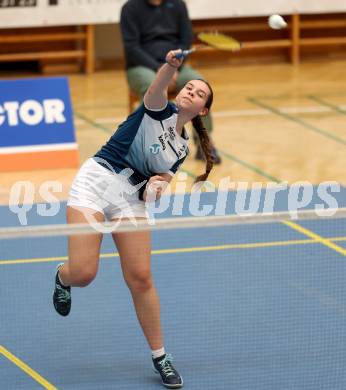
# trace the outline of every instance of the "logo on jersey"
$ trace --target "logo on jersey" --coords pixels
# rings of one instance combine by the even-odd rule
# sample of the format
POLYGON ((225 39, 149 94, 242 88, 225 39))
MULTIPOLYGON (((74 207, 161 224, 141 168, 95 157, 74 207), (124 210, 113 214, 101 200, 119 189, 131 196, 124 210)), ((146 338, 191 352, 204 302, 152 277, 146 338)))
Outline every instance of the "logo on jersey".
POLYGON ((175 138, 175 131, 174 127, 168 127, 169 138, 173 141, 175 138))
POLYGON ((154 144, 152 144, 149 149, 151 153, 155 155, 159 153, 160 151, 160 145, 156 143, 154 144))

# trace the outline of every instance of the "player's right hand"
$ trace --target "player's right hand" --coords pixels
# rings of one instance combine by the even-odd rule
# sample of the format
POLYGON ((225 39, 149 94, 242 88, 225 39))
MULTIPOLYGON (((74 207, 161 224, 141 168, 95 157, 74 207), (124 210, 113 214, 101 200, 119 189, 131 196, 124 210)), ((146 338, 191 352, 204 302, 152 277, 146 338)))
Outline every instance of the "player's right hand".
POLYGON ((169 65, 173 67, 178 68, 182 65, 184 58, 185 57, 177 58, 176 59, 176 55, 183 52, 181 51, 183 50, 179 49, 177 50, 173 50, 168 52, 166 56, 166 61, 169 65))

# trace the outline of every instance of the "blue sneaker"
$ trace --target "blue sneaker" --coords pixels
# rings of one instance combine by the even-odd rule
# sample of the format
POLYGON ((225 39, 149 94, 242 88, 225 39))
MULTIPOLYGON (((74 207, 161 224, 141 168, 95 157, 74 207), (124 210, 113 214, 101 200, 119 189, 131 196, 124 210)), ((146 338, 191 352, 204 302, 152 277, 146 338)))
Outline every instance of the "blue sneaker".
POLYGON ((62 316, 66 316, 69 314, 71 307, 71 287, 67 287, 62 285, 58 277, 59 269, 63 263, 62 263, 57 266, 57 270, 55 278, 55 287, 53 295, 53 301, 54 307, 58 314, 62 316))
POLYGON ((167 388, 174 389, 183 387, 183 380, 182 378, 172 364, 173 359, 171 354, 166 354, 156 359, 153 359, 153 368, 155 372, 161 376, 162 381, 163 385, 167 388))

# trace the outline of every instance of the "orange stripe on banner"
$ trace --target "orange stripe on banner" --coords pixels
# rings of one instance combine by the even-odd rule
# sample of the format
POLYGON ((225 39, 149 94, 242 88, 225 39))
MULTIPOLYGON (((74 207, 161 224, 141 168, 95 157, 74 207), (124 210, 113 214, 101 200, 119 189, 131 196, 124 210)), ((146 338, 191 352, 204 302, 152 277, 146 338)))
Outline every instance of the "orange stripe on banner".
POLYGON ((0 154, 0 172, 4 172, 25 170, 46 169, 69 168, 75 168, 79 166, 79 159, 78 150, 56 150, 58 151, 34 152, 24 153, 0 154))

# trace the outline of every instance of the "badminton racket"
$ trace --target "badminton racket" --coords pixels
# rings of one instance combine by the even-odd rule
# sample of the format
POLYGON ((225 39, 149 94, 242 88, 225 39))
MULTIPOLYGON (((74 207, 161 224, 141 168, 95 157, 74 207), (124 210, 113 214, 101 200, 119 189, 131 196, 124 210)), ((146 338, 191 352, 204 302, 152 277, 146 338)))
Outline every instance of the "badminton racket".
POLYGON ((238 51, 241 47, 241 43, 235 39, 230 36, 224 34, 218 33, 199 33, 197 36, 199 40, 202 44, 187 50, 184 50, 176 55, 176 58, 180 58, 185 57, 194 52, 203 49, 210 47, 218 50, 231 51, 238 51))

